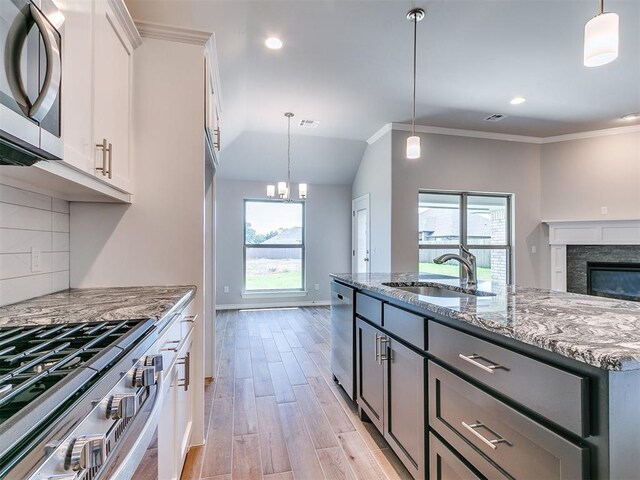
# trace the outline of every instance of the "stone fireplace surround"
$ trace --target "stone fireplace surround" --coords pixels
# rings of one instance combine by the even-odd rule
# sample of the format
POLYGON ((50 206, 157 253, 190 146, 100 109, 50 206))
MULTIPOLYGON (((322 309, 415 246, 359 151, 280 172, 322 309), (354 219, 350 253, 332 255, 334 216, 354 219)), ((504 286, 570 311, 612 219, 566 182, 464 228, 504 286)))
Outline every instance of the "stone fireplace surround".
POLYGON ((600 220, 598 221, 544 221, 549 227, 549 242, 551 250, 551 290, 586 293, 586 261, 609 262, 640 262, 640 220, 600 220))

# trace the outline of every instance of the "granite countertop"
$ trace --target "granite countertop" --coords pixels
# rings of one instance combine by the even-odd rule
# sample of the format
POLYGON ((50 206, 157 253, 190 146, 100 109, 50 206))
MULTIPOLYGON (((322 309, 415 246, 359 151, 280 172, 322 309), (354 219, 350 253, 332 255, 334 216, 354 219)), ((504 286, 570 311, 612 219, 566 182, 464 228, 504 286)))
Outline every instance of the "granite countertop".
POLYGON ((93 322, 115 320, 151 318, 159 320, 177 304, 184 299, 186 301, 195 295, 196 286, 145 286, 143 287, 118 287, 71 289, 5 306, 0 308, 0 327, 68 323, 93 322))
POLYGON ((373 291, 402 301, 426 311, 469 324, 606 370, 640 370, 640 303, 509 285, 494 286, 489 282, 480 284, 477 289, 495 294, 491 296, 456 298, 447 298, 418 295, 382 284, 393 282, 429 282, 455 290, 464 290, 459 279, 444 279, 415 274, 380 273, 376 274, 330 274, 335 278, 359 288, 373 291))

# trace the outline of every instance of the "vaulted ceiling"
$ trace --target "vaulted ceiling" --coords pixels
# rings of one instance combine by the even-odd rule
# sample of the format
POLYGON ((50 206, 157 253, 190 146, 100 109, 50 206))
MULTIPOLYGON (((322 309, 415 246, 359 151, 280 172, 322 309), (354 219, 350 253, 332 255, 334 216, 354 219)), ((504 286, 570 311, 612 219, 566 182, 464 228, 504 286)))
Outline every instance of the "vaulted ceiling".
MULTIPOLYGON (((216 32, 222 88, 226 154, 230 148, 242 163, 259 148, 259 143, 246 148, 232 143, 265 140, 254 132, 286 133, 285 111, 293 111, 298 119, 319 120, 319 126, 307 130, 294 124, 292 134, 345 140, 343 164, 349 173, 361 158, 351 142, 360 143, 360 156, 366 139, 386 123, 411 121, 412 25, 406 18, 406 12, 417 5, 426 9, 426 18, 418 24, 418 53, 417 124, 542 137, 628 125, 619 119, 622 115, 640 110, 640 0, 606 0, 605 8, 620 15, 620 56, 613 63, 597 68, 585 68, 582 63, 583 25, 598 12, 597 0, 440 0, 415 2, 402 0, 127 0, 133 18, 216 32), (285 47, 277 51, 265 49, 264 40, 273 35, 282 38, 285 47), (507 114, 508 118, 493 124, 483 119, 493 113, 507 114), (516 95, 526 96, 528 102, 515 106, 508 103, 516 95)), ((303 164, 318 162, 312 158, 299 160, 303 164)))

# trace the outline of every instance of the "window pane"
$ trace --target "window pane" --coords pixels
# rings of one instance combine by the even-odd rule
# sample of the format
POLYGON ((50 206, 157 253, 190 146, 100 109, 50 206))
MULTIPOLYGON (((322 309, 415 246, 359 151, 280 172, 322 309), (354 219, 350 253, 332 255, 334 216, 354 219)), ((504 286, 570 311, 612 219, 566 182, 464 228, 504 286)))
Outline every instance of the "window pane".
POLYGON ((302 272, 302 248, 258 248, 246 247, 246 279, 245 290, 274 290, 303 289, 302 272))
POLYGON ((460 244, 460 209, 461 197, 458 195, 427 193, 419 193, 419 224, 418 239, 420 245, 445 244, 460 244))
POLYGON ((471 252, 475 255, 477 260, 478 282, 491 282, 496 285, 507 283, 508 273, 508 250, 504 249, 471 249, 471 252))
POLYGON ((507 233, 508 229, 507 199, 504 197, 476 196, 468 196, 467 201, 467 244, 472 245, 506 245, 508 241, 507 233))
POLYGON ((302 245, 303 208, 301 203, 291 202, 292 203, 274 202, 247 201, 245 209, 245 244, 273 244, 302 245))
POLYGON ((423 274, 436 275, 431 278, 449 278, 453 277, 458 278, 460 274, 460 270, 458 262, 450 261, 443 264, 434 264, 433 259, 446 253, 451 253, 460 254, 459 249, 452 249, 424 248, 419 250, 419 273, 423 274))

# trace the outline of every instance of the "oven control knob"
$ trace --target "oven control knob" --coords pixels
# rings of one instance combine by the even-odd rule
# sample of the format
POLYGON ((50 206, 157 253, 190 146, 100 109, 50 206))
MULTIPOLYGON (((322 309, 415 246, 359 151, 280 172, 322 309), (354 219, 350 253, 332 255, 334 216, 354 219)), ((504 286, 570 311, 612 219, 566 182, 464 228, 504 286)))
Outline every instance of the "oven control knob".
POLYGON ((156 373, 155 367, 151 366, 143 366, 135 369, 133 379, 133 387, 144 387, 156 384, 155 372, 156 373))
POLYGON ((131 418, 136 414, 137 408, 137 398, 135 394, 132 393, 128 394, 117 394, 112 396, 109 401, 107 406, 106 417, 116 420, 121 419, 127 420, 131 418))
POLYGON ((106 449, 106 435, 90 435, 77 437, 72 445, 65 467, 70 468, 75 471, 80 471, 89 469, 100 466, 105 462, 107 454, 106 449))
POLYGON ((163 358, 162 354, 156 354, 152 355, 149 355, 145 357, 144 361, 144 365, 147 366, 151 366, 155 367, 155 371, 158 372, 162 372, 163 370, 163 358))

